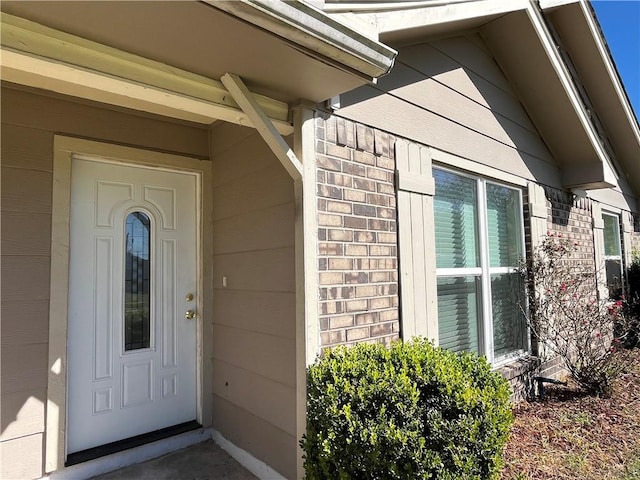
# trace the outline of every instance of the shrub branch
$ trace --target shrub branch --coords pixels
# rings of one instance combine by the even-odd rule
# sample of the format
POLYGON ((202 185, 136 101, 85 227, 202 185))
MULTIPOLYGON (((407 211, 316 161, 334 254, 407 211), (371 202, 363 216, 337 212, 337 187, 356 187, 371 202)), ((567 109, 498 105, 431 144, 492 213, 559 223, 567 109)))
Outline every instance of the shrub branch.
POLYGON ((548 234, 537 248, 528 262, 523 262, 520 268, 527 290, 526 302, 520 302, 520 306, 538 343, 551 353, 560 357, 566 368, 581 388, 591 394, 608 396, 611 392, 612 382, 628 368, 629 355, 616 353, 623 346, 630 331, 630 320, 626 312, 624 299, 615 301, 598 298, 595 272, 589 270, 591 266, 575 258, 576 244, 558 235, 548 234))

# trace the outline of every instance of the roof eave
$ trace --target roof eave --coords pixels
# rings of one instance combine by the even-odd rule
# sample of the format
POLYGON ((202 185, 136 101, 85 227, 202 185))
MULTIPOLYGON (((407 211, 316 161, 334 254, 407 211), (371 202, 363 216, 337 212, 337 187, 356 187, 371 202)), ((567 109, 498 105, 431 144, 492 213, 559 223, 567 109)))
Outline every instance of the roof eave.
POLYGON ((344 14, 348 12, 358 18, 367 22, 379 35, 382 41, 398 44, 410 43, 415 40, 422 40, 452 33, 463 29, 476 28, 502 15, 527 8, 529 0, 430 0, 426 1, 394 2, 363 2, 355 4, 333 3, 325 3, 323 10, 333 15, 344 14))
MULTIPOLYGON (((396 45, 420 42, 473 29, 481 32, 501 67, 514 86, 528 112, 563 171, 563 183, 568 188, 609 188, 617 184, 616 166, 607 153, 599 134, 590 118, 590 114, 577 89, 576 81, 560 54, 544 13, 579 5, 584 14, 575 21, 594 21, 587 13, 588 6, 581 0, 541 0, 537 3, 526 0, 474 0, 465 2, 415 2, 416 8, 404 4, 396 10, 365 11, 356 14, 376 24, 382 40, 396 45), (543 69, 532 62, 522 62, 522 58, 529 58, 530 49, 535 49, 535 56, 543 65, 543 69), (563 136, 564 131, 570 131, 571 135, 563 136)), ((634 144, 637 133, 637 123, 620 83, 599 31, 591 26, 591 50, 597 42, 599 51, 593 53, 601 56, 606 75, 601 80, 619 90, 610 100, 621 106, 618 122, 624 123, 626 131, 626 151, 640 152, 634 144)), ((640 171, 630 175, 638 179, 633 187, 640 193, 640 171)), ((613 149, 621 146, 620 141, 613 149)))
POLYGON ((592 8, 587 2, 575 0, 551 7, 545 7, 549 0, 541 3, 545 18, 554 25, 555 29, 565 46, 571 53, 573 63, 588 94, 595 111, 616 155, 613 163, 635 190, 640 193, 640 127, 617 69, 592 8))
POLYGON ((257 26, 291 43, 298 48, 330 65, 367 79, 372 80, 389 72, 393 65, 397 52, 383 43, 362 34, 334 19, 317 9, 299 0, 287 2, 274 2, 266 0, 200 0, 242 20, 257 26))
POLYGON ((515 88, 534 123, 562 169, 564 186, 568 188, 608 188, 615 185, 617 180, 611 160, 591 119, 575 79, 560 52, 554 35, 537 5, 530 3, 524 11, 512 13, 490 23, 482 29, 482 33, 497 61, 515 88), (522 62, 522 58, 527 58, 527 62, 522 62))

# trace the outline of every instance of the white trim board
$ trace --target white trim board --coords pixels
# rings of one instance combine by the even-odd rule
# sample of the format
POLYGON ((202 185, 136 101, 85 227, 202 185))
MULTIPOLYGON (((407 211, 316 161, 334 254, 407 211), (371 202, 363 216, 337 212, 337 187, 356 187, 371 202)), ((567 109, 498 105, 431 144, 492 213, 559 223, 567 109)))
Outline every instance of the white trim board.
MULTIPOLYGON (((293 108, 294 128, 294 150, 301 161, 302 177, 294 180, 295 210, 295 267, 296 291, 296 438, 300 439, 306 431, 307 392, 306 387, 306 367, 312 364, 320 353, 320 339, 318 317, 318 304, 317 295, 308 293, 318 291, 319 274, 318 269, 318 236, 316 184, 315 129, 314 109, 302 104, 293 108)), ((298 444, 296 458, 297 477, 302 478, 304 474, 303 463, 303 451, 298 444)))
POLYGON ((264 480, 286 480, 286 478, 273 469, 268 465, 226 439, 219 431, 211 428, 211 436, 215 442, 241 465, 257 477, 264 480))
POLYGON ((429 147, 431 158, 434 163, 451 167, 457 170, 464 170, 474 175, 496 180, 520 187, 527 187, 529 180, 478 162, 471 160, 437 149, 433 147, 429 147))

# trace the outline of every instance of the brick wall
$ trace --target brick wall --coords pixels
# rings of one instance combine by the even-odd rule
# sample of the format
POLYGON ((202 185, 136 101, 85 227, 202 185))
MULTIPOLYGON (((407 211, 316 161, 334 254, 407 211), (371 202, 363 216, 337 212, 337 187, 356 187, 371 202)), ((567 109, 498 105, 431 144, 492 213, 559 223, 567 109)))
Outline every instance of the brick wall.
POLYGON ((595 258, 591 199, 578 197, 568 192, 549 187, 545 187, 549 212, 548 221, 548 232, 567 238, 576 243, 577 250, 573 256, 573 260, 582 264, 589 264, 595 273, 595 258))
POLYGON ((321 346, 325 347, 340 344, 352 344, 362 342, 381 342, 386 344, 399 338, 397 234, 396 220, 394 136, 332 115, 316 113, 316 126, 317 181, 319 230, 319 301, 321 346))
POLYGON ((538 390, 538 384, 534 379, 540 377, 562 380, 567 379, 568 373, 564 367, 560 357, 556 357, 543 363, 538 357, 524 357, 497 369, 508 381, 512 390, 512 400, 516 402, 527 399, 532 399, 541 393, 538 390))
MULTIPOLYGON (((363 342, 379 342, 387 344, 399 338, 398 273, 394 145, 395 137, 384 132, 329 114, 316 113, 316 143, 319 238, 319 317, 322 347, 363 342)), ((592 266, 595 273, 594 240, 592 222, 592 201, 559 189, 545 187, 548 211, 547 228, 549 233, 575 241, 577 249, 571 261, 592 266)), ((527 398, 533 391, 532 378, 537 375, 554 378, 566 375, 559 358, 550 359, 543 363, 539 359, 529 357, 500 368, 501 373, 511 382, 515 399, 527 398)), ((636 217, 632 245, 640 250, 640 217, 636 217)), ((527 227, 527 244, 530 245, 530 231, 527 227)), ((525 219, 529 214, 525 206, 525 219)))

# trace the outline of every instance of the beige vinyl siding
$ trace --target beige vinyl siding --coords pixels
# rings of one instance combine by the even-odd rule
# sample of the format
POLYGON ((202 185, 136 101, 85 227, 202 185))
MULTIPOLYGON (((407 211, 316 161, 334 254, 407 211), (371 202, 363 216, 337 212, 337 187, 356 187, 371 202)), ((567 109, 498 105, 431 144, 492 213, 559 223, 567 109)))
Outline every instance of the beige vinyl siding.
POLYGON ((292 435, 278 428, 274 428, 271 422, 255 414, 220 396, 214 395, 213 409, 214 413, 214 425, 219 432, 226 432, 225 438, 235 438, 238 445, 259 459, 270 459, 269 466, 280 472, 288 479, 295 479, 295 446, 292 435), (241 437, 242 445, 238 442, 241 437), (237 426, 242 426, 241 431, 237 426), (287 457, 293 457, 290 461, 287 457))
POLYGON ((259 136, 254 130, 227 124, 218 124, 211 129, 213 170, 214 222, 214 270, 213 423, 223 436, 274 468, 288 478, 296 477, 295 317, 294 196, 293 181, 259 136), (227 283, 223 286, 223 276, 227 283))
POLYGON ((1 465, 0 478, 5 479, 29 479, 40 478, 42 475, 42 465, 43 453, 42 449, 43 439, 43 434, 39 433, 2 442, 0 449, 0 461, 1 465))
POLYGON ((1 218, 2 226, 1 263, 2 276, 1 375, 0 399, 2 424, 0 435, 2 455, 0 478, 37 478, 43 475, 43 439, 47 384, 49 311, 53 150, 54 134, 58 133, 203 157, 208 157, 208 130, 103 108, 95 104, 73 102, 61 96, 49 97, 34 91, 2 88, 1 160, 1 218))
POLYGON ((621 177, 618 181, 618 186, 610 189, 594 190, 589 191, 589 197, 601 203, 606 206, 633 212, 637 212, 640 206, 637 201, 632 189, 626 180, 621 177))
MULTIPOLYGON (((449 86, 431 78, 425 79, 422 69, 418 70, 416 66, 399 63, 394 71, 406 84, 394 86, 393 94, 408 103, 428 108, 435 114, 482 134, 502 144, 522 151, 547 162, 552 161, 549 153, 540 141, 540 137, 534 132, 492 109, 490 105, 470 99, 460 99, 460 93, 449 86)), ((514 100, 504 93, 505 98, 501 99, 505 103, 514 100)), ((417 56, 417 61, 425 57, 417 56)))
MULTIPOLYGON (((1 382, 0 393, 1 416, 0 448, 2 452, 0 478, 36 478, 42 475, 42 441, 44 429, 47 378, 49 269, 50 233, 51 224, 52 134, 2 123, 1 204, 2 238, 1 259, 2 281, 1 382)), ((9 96, 2 92, 2 120, 7 121, 5 102, 9 96)))
POLYGON ((560 175, 551 155, 509 85, 508 81, 486 49, 478 34, 465 37, 458 37, 400 48, 396 66, 390 74, 380 79, 377 85, 364 87, 341 96, 341 107, 337 113, 341 116, 376 127, 452 154, 475 161, 518 176, 551 185, 560 185, 560 175))
POLYGON ((87 101, 67 101, 69 97, 53 94, 49 96, 34 94, 29 90, 7 90, 11 94, 2 96, 3 123, 24 126, 53 133, 63 134, 170 153, 174 153, 203 158, 209 158, 209 148, 206 128, 179 121, 172 121, 156 116, 147 115, 117 107, 103 105, 87 101), (4 111, 11 112, 6 117, 4 111))

